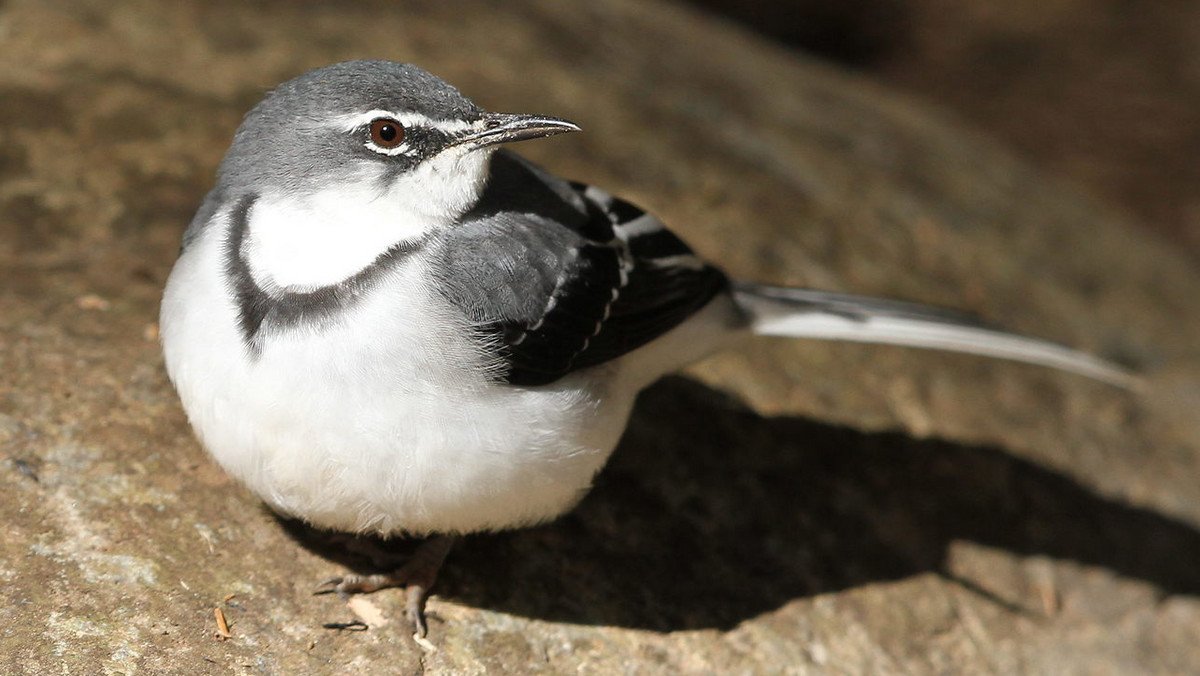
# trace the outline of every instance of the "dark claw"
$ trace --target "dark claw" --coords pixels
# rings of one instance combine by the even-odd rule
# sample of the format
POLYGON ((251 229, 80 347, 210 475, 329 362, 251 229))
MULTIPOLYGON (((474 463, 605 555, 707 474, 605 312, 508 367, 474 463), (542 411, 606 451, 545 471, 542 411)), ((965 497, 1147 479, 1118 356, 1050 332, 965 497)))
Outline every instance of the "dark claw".
POLYGON ((412 626, 414 630, 414 635, 423 638, 427 636, 427 626, 423 610, 414 615, 410 611, 406 611, 406 618, 412 626))
POLYGON ((406 564, 392 573, 361 576, 353 575, 332 578, 318 585, 314 591, 314 595, 336 593, 344 599, 353 593, 369 593, 385 587, 396 586, 406 586, 405 617, 417 637, 424 638, 427 634, 427 625, 425 617, 425 606, 441 565, 455 538, 443 536, 429 539, 422 544, 406 564))
POLYGON ((406 607, 405 612, 406 618, 413 628, 416 635, 423 638, 427 635, 427 625, 425 615, 425 607, 430 591, 421 585, 414 584, 406 588, 406 607))
POLYGON ((335 577, 319 584, 314 588, 313 595, 319 595, 337 592, 343 580, 343 577, 335 577))

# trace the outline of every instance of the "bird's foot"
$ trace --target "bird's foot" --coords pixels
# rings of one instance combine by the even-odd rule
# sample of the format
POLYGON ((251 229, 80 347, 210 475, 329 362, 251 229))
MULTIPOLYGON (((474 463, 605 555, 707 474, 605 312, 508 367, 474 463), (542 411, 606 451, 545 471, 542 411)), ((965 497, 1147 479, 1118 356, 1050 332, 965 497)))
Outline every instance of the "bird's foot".
POLYGON ((426 637, 427 627, 425 616, 425 605, 445 558, 456 540, 455 536, 434 536, 421 543, 410 559, 400 568, 390 573, 367 575, 349 575, 333 578, 319 585, 314 594, 336 593, 343 598, 355 593, 370 593, 386 587, 406 587, 406 619, 418 637, 426 637))

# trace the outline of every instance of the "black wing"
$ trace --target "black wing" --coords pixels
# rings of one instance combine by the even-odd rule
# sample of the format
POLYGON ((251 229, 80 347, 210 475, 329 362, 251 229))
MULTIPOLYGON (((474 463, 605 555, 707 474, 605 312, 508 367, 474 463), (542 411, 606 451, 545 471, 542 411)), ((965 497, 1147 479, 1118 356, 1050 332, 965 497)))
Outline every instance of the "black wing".
POLYGON ((443 273, 438 288, 479 327, 505 369, 500 378, 515 385, 539 385, 553 382, 571 371, 609 361, 645 344, 683 322, 729 285, 722 272, 700 261, 687 246, 651 215, 597 189, 556 179, 504 150, 495 155, 490 183, 476 208, 438 243, 438 269, 443 273))

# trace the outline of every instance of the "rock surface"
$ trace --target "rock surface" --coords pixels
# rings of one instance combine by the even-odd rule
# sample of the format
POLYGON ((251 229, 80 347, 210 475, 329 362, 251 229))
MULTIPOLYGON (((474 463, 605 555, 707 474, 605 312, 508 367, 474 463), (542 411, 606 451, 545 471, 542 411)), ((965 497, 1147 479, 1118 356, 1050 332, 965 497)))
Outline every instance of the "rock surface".
POLYGON ((1121 218, 934 112, 863 80, 811 63, 674 5, 643 1, 482 3, 198 3, 9 1, 0 7, 0 649, 0 672, 29 674, 434 673, 1180 674, 1200 666, 1200 342, 1200 275, 1175 251, 1138 235, 1121 218), (164 375, 154 332, 158 296, 185 224, 202 197, 240 116, 269 86, 313 66, 364 56, 414 61, 447 78, 488 108, 557 114, 581 123, 587 133, 523 146, 522 151, 565 175, 602 184, 652 209, 734 275, 965 307, 1017 328, 1144 364, 1150 375, 1140 396, 1036 368, 897 349, 776 341, 751 342, 650 389, 597 488, 573 514, 547 527, 470 539, 454 553, 432 607, 431 652, 401 632, 402 594, 387 591, 348 602, 309 594, 314 584, 360 562, 307 543, 232 482, 199 450, 164 375), (215 640, 217 607, 230 623, 230 639, 215 640), (356 619, 367 631, 337 631, 321 625, 356 619))

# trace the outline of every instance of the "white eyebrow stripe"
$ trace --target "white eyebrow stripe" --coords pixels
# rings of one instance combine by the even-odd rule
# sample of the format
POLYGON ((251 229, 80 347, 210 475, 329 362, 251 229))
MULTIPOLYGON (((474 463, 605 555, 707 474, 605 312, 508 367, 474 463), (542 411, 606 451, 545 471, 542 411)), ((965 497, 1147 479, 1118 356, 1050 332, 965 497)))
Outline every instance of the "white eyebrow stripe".
POLYGON ((334 124, 345 131, 352 131, 368 124, 375 119, 386 118, 394 119, 402 125, 407 126, 432 128, 450 134, 458 133, 473 128, 475 124, 463 120, 449 119, 434 119, 419 113, 410 111, 398 112, 381 109, 374 109, 366 112, 345 115, 334 118, 334 124))

